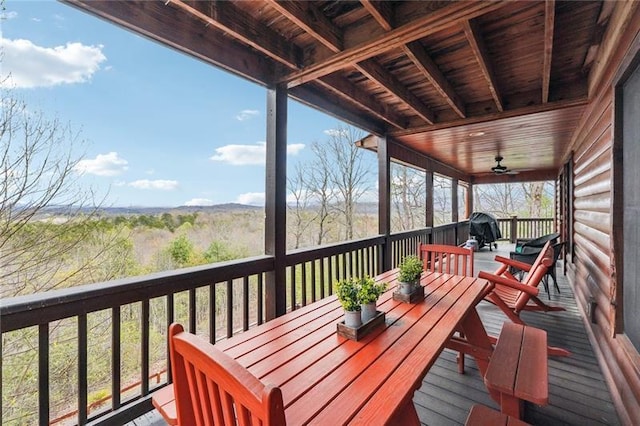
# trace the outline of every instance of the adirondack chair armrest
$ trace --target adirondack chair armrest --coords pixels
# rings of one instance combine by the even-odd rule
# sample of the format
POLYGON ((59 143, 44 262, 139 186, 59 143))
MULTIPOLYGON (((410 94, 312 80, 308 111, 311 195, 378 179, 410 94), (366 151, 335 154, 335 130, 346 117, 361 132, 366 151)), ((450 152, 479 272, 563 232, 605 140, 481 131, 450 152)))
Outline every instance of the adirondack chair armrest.
POLYGON ((538 296, 539 292, 539 288, 523 284, 516 280, 508 278, 503 276, 497 275, 483 271, 480 271, 478 277, 488 280, 494 284, 498 284, 510 287, 517 290, 524 292, 532 296, 538 296))
POLYGON ((532 266, 532 264, 530 264, 520 261, 500 256, 495 256, 495 260, 505 265, 513 267, 526 272, 529 272, 532 266))

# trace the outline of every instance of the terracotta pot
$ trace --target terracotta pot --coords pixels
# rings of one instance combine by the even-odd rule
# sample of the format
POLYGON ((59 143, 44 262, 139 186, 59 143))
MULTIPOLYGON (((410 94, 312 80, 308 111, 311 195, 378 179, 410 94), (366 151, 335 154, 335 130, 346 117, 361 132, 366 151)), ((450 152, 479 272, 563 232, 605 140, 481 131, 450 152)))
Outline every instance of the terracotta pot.
POLYGON ((362 324, 361 314, 360 311, 345 311, 344 316, 345 327, 346 326, 352 328, 357 328, 361 326, 362 324))
POLYGON ((377 309, 376 302, 369 302, 371 303, 363 304, 361 306, 361 318, 363 323, 365 323, 372 319, 376 317, 377 309))

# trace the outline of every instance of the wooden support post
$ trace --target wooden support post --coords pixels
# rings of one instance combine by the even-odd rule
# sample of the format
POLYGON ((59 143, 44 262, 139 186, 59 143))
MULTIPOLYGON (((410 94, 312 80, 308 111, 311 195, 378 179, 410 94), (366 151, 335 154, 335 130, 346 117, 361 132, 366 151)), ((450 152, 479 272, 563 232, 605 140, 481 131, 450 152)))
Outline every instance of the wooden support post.
POLYGON ((387 137, 380 137, 378 140, 378 150, 379 186, 379 234, 385 236, 385 242, 378 255, 378 274, 391 269, 391 243, 389 238, 391 230, 390 189, 390 158, 388 150, 387 137))
POLYGON ((517 237, 518 231, 517 233, 518 227, 518 220, 517 216, 513 215, 515 216, 511 216, 510 229, 510 241, 511 243, 515 243, 518 236, 517 237))
POLYGON ((432 171, 427 170, 425 174, 426 184, 425 183, 426 199, 425 206, 426 210, 425 215, 425 227, 434 227, 434 214, 433 193, 434 175, 432 171))
POLYGON ((459 214, 458 209, 459 211, 458 188, 458 179, 452 178, 451 181, 451 203, 452 211, 451 218, 453 223, 457 223, 459 219, 459 214))
POLYGON ((286 312, 286 267, 285 263, 286 247, 286 190, 287 100, 287 91, 285 85, 280 85, 267 91, 266 173, 265 196, 265 254, 274 256, 274 269, 266 274, 265 287, 265 314, 267 321, 283 314, 286 312))
POLYGON ((471 215, 474 210, 473 202, 474 198, 474 185, 471 183, 469 183, 467 192, 466 197, 466 202, 465 219, 468 219, 471 215))

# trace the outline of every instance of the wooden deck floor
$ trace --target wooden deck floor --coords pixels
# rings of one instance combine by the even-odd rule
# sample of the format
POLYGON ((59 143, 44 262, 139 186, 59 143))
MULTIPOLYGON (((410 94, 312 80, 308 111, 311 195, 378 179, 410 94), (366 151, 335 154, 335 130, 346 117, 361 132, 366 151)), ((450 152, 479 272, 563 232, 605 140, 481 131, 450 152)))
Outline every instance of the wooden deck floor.
MULTIPOLYGON (((562 271, 557 270, 561 295, 551 288, 551 303, 566 307, 566 312, 540 313, 523 312, 522 317, 528 324, 547 330, 549 345, 566 348, 573 353, 569 358, 551 357, 549 363, 550 402, 548 406, 540 407, 528 404, 525 409, 525 421, 537 425, 616 425, 620 424, 609 393, 589 342, 572 293, 562 271)), ((457 374, 456 353, 445 350, 426 377, 421 388, 414 394, 414 401, 422 424, 431 426, 463 424, 472 404, 479 403, 498 409, 497 404, 490 398, 473 360, 467 358, 465 375, 457 374)), ((486 329, 491 334, 497 335, 506 318, 496 307, 483 301, 479 306, 479 311, 486 329)), ((475 270, 495 270, 495 264, 492 260, 497 251, 489 252, 486 248, 476 254, 475 270)), ((131 426, 159 426, 167 423, 154 411, 128 424, 131 426)), ((513 245, 499 244, 499 254, 507 256, 513 245)), ((543 292, 542 297, 548 297, 543 292)))

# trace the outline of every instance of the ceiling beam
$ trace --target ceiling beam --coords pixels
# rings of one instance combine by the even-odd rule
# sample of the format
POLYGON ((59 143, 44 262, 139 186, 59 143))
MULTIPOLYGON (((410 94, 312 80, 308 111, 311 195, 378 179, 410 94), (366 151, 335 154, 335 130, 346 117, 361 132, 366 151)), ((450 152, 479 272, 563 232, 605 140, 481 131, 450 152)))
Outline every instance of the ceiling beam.
POLYGON ((414 64, 425 76, 439 93, 456 113, 462 118, 466 117, 465 105, 452 86, 442 73, 438 67, 428 54, 420 42, 416 41, 408 44, 403 47, 404 51, 414 64))
POLYGON ((373 59, 369 59, 360 63, 356 64, 356 68, 361 72, 369 79, 375 82, 405 103, 417 114, 424 120, 430 124, 435 123, 434 113, 415 95, 394 76, 388 72, 378 62, 373 59))
POLYGON ((426 126, 415 126, 402 130, 390 131, 389 136, 398 137, 448 128, 481 123, 538 113, 580 106, 584 106, 588 104, 588 98, 584 95, 583 97, 546 103, 547 104, 532 105, 520 108, 508 110, 503 112, 495 112, 481 116, 477 116, 426 126))
POLYGON ((438 32, 464 21, 474 18, 504 6, 504 2, 499 1, 493 2, 475 1, 473 2, 459 2, 451 3, 446 6, 431 13, 426 14, 408 23, 371 39, 365 42, 332 55, 311 65, 305 67, 300 70, 292 72, 280 79, 280 82, 286 82, 290 88, 316 79, 370 58, 377 56, 387 51, 399 48, 405 44, 438 32))
POLYGON ((544 39, 543 67, 542 80, 542 103, 547 103, 549 98, 549 92, 551 77, 551 67, 553 47, 555 12, 555 0, 546 0, 545 5, 545 16, 544 39))
POLYGON ((62 0, 64 3, 106 20, 150 39, 211 64, 263 85, 273 84, 277 68, 268 58, 231 39, 221 38, 213 28, 202 25, 193 20, 191 15, 177 9, 166 7, 163 2, 142 1, 119 1, 62 0), (175 28, 182 28, 182 31, 175 31, 175 28))
POLYGON ((167 0, 166 6, 170 4, 195 16, 204 22, 226 33, 237 40, 255 49, 268 57, 294 69, 300 68, 302 64, 302 51, 279 34, 236 7, 231 2, 217 1, 208 2, 196 1, 167 0))
POLYGON ((505 110, 502 102, 502 98, 499 91, 496 78, 494 73, 486 46, 475 21, 470 20, 463 22, 463 28, 467 39, 470 45, 477 62, 481 69, 483 75, 488 84, 488 86, 497 108, 501 112, 505 110))
POLYGON ((384 1, 361 0, 361 3, 363 6, 373 17, 385 31, 389 31, 393 29, 394 23, 394 10, 392 7, 390 2, 384 1))
POLYGON ((487 173, 479 175, 472 175, 471 179, 471 183, 476 184, 516 183, 521 182, 548 181, 554 181, 558 176, 558 170, 554 169, 547 169, 543 170, 539 170, 525 171, 514 174, 499 174, 487 173))
POLYGON ((337 75, 328 75, 317 80, 316 83, 331 91, 348 103, 355 104, 366 110, 381 120, 386 122, 399 129, 405 129, 409 121, 400 115, 393 109, 381 103, 347 80, 337 75))
POLYGON ((341 29, 333 24, 313 3, 304 1, 300 2, 273 0, 266 0, 265 2, 306 32, 323 44, 334 53, 343 50, 343 33, 341 29))

